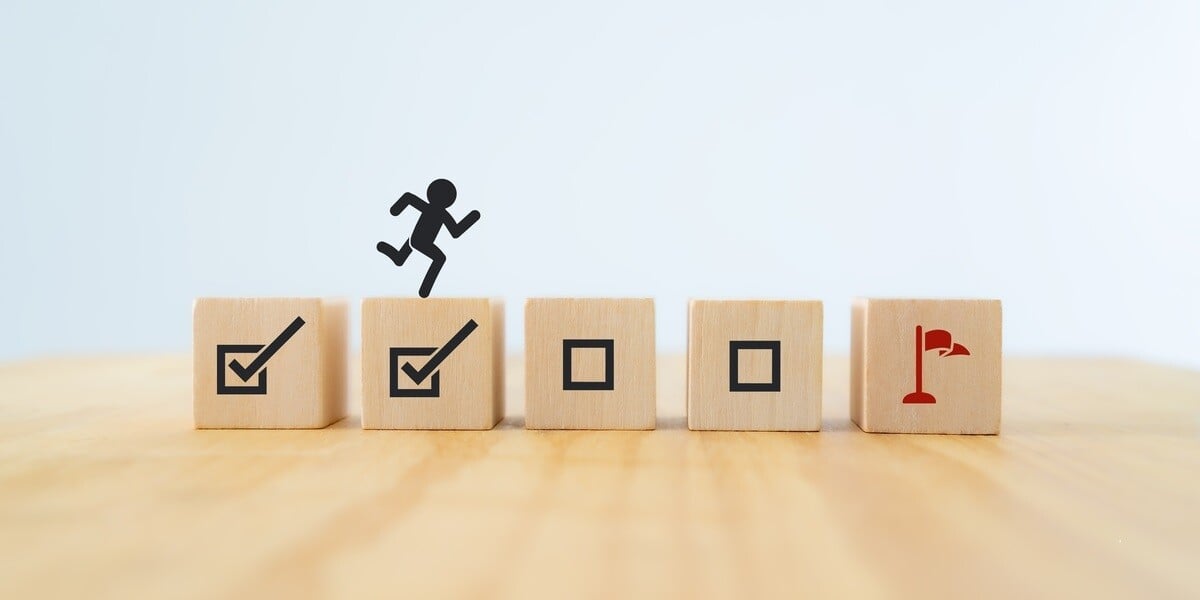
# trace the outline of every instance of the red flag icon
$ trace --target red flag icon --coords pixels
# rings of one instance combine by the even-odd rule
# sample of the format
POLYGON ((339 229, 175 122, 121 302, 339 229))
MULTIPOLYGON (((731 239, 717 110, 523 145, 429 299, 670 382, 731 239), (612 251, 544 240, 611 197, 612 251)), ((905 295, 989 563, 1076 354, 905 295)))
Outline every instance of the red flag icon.
POLYGON ((916 390, 903 398, 902 403, 907 404, 936 404, 936 398, 923 390, 923 357, 925 352, 929 350, 937 350, 940 357, 954 356, 970 356, 969 350, 963 345, 953 342, 951 333, 945 330, 935 329, 923 333, 923 327, 919 325, 916 327, 915 344, 915 374, 916 390))
MULTIPOLYGON (((937 349, 940 356, 970 355, 969 350, 960 344, 952 342, 952 337, 949 331, 936 329, 925 332, 925 350, 930 350, 937 349)), ((918 325, 917 330, 918 344, 920 339, 920 333, 921 327, 918 325)))

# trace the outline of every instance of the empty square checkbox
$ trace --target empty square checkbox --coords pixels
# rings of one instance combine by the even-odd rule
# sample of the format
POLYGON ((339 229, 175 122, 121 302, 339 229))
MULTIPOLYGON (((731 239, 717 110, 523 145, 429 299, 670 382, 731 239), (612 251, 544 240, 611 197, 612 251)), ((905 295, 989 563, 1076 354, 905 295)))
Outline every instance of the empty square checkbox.
POLYGON ((614 339, 564 339, 563 344, 563 390, 583 390, 610 391, 614 389, 614 339))

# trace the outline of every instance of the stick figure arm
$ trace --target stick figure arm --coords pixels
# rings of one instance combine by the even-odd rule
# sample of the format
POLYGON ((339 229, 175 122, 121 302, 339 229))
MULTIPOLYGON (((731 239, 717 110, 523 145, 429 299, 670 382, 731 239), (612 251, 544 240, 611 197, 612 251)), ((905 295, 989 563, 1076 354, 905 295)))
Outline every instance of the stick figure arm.
POLYGON ((394 216, 398 216, 407 206, 412 206, 422 212, 428 206, 426 202, 414 194, 406 192, 391 206, 390 213, 394 216))
POLYGON ((478 210, 474 210, 469 213, 459 222, 455 222, 451 216, 447 215, 446 228, 453 238, 458 238, 480 219, 480 214, 478 210))

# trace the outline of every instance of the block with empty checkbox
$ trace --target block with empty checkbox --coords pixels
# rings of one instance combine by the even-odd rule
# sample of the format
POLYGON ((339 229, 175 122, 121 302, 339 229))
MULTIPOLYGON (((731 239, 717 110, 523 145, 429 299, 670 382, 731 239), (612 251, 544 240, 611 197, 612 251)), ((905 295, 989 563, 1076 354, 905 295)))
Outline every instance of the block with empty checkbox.
POLYGON ((687 398, 688 427, 693 430, 785 431, 818 431, 821 425, 823 326, 823 307, 820 301, 792 300, 693 300, 689 306, 687 398))
POLYGON ((366 429, 486 430, 495 426, 504 417, 503 306, 502 301, 484 298, 367 298, 362 303, 362 378, 363 400, 362 426, 366 429))
POLYGON ((347 307, 345 301, 314 298, 202 298, 195 301, 193 313, 193 391, 195 427, 199 429, 218 428, 297 429, 324 427, 345 417, 347 412, 346 391, 347 307))
POLYGON ((654 303, 652 299, 622 299, 544 298, 527 300, 525 309, 526 385, 526 427, 530 429, 654 429, 656 422, 656 388, 654 303))

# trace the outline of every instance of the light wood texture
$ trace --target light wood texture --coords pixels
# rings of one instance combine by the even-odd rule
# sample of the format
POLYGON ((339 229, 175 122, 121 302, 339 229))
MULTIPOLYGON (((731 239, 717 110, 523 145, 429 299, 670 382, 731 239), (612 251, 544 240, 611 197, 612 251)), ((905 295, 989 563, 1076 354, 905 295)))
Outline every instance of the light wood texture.
POLYGON ((322 428, 347 416, 347 339, 348 315, 346 301, 314 298, 202 298, 195 301, 193 312, 193 407, 195 428, 260 428, 271 429, 322 428), (252 370, 247 379, 241 378, 233 365, 252 370), (277 338, 282 343, 276 351, 271 344, 277 338), (263 367, 254 370, 260 356, 263 367))
POLYGON ((504 330, 502 301, 483 298, 367 298, 362 303, 362 424, 365 429, 490 429, 504 417, 503 362, 504 330), (401 367, 411 364, 423 378, 418 384, 401 367), (459 335, 465 335, 453 349, 446 345, 459 335), (408 396, 414 393, 431 393, 436 385, 437 396, 408 396), (430 361, 437 360, 443 348, 449 351, 440 362, 430 365, 430 361), (391 348, 397 348, 402 354, 394 357, 391 348), (425 351, 427 355, 413 355, 414 350, 425 351), (476 325, 471 330, 462 329, 472 322, 476 325), (429 372, 421 372, 427 366, 437 366, 429 372))
POLYGON ((1000 436, 881 436, 864 434, 848 420, 847 360, 825 357, 825 419, 821 433, 691 432, 684 425, 684 357, 662 356, 658 378, 661 427, 655 431, 526 431, 522 421, 522 360, 509 359, 509 417, 494 431, 362 431, 356 415, 320 431, 193 431, 188 357, 52 359, 0 365, 0 598, 294 598, 465 597, 528 598, 619 597, 670 598, 723 597, 1059 597, 1194 598, 1200 595, 1200 373, 1126 360, 1007 359, 1004 429, 1000 436))
MULTIPOLYGON (((652 432, 525 431, 518 400, 500 429, 482 432, 361 431, 356 417, 317 431, 191 431, 187 357, 46 360, 0 365, 0 597, 547 597, 725 597, 814 595, 877 597, 1197 597, 1200 526, 1200 373, 1118 360, 1008 360, 1006 372, 1006 424, 1002 436, 871 436, 848 422, 847 362, 826 359, 826 416, 822 433, 691 432, 684 429, 684 360, 678 356, 662 360, 659 381, 663 428, 652 432)), ((521 399, 521 360, 511 360, 509 395, 521 399)))
POLYGON ((527 357, 525 426, 531 429, 653 429, 656 424, 655 395, 655 339, 654 304, 652 299, 568 298, 527 299, 525 309, 525 345, 527 357), (565 389, 564 368, 570 368, 573 377, 588 377, 584 383, 606 382, 604 349, 585 347, 564 351, 564 340, 612 340, 612 384, 610 389, 565 389), (571 362, 569 366, 564 362, 569 354, 571 362))
POLYGON ((687 414, 689 428, 695 430, 815 431, 820 429, 823 344, 823 307, 820 301, 788 300, 692 300, 689 305, 687 414), (779 342, 776 358, 776 348, 757 348, 738 350, 735 342, 779 342), (747 390, 733 384, 760 384, 747 390), (735 351, 738 357, 734 373, 731 354, 735 351))
POLYGON ((1000 300, 856 299, 852 307, 851 360, 851 417, 864 431, 882 433, 999 434, 1001 419, 1002 346, 1002 318, 1000 300), (939 332, 949 332, 943 338, 950 347, 944 349, 926 341, 939 332), (905 403, 919 388, 928 403, 905 403))

